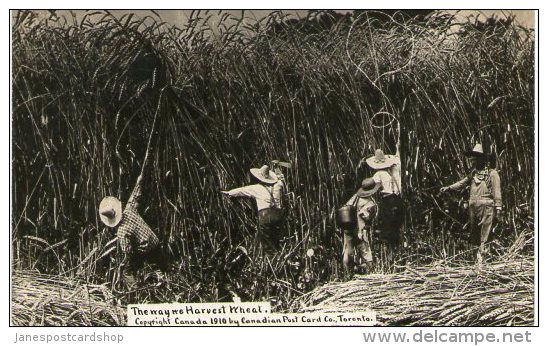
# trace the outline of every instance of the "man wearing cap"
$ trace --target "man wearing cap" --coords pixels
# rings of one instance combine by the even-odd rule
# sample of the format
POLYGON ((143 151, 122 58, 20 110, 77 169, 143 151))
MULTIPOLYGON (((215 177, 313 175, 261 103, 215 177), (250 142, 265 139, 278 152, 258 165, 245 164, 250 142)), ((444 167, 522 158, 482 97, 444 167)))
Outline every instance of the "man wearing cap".
POLYGON ((373 258, 370 241, 372 224, 377 212, 377 205, 373 195, 380 189, 380 184, 376 184, 372 178, 367 178, 362 181, 362 185, 355 195, 350 198, 346 205, 356 206, 357 214, 357 230, 345 229, 344 232, 343 258, 343 263, 345 270, 345 274, 347 278, 352 276, 354 267, 354 252, 356 249, 363 262, 364 267, 370 267, 373 261, 373 258))
POLYGON ((284 176, 280 173, 277 174, 270 170, 269 165, 264 165, 260 168, 253 168, 249 171, 258 183, 226 191, 221 191, 222 194, 229 197, 251 197, 255 199, 258 212, 258 216, 259 226, 257 234, 257 239, 267 253, 271 254, 278 249, 281 235, 281 224, 283 220, 282 197, 282 193, 284 186, 284 176))
POLYGON ((101 219, 108 227, 117 227, 117 235, 119 247, 122 257, 119 267, 119 278, 124 280, 126 284, 130 285, 135 282, 134 276, 128 272, 138 270, 144 263, 145 259, 158 263, 163 271, 165 261, 160 254, 159 239, 149 226, 139 214, 139 203, 141 196, 142 175, 140 175, 125 208, 122 213, 121 203, 117 198, 110 196, 103 199, 100 204, 99 213, 101 219))
POLYGON ((453 184, 440 189, 441 192, 452 190, 459 191, 469 186, 469 203, 468 203, 470 223, 470 238, 473 245, 480 246, 477 255, 479 265, 482 261, 482 255, 486 253, 485 245, 488 239, 494 218, 502 209, 501 184, 498 172, 494 169, 490 169, 487 164, 488 155, 484 153, 483 148, 481 144, 476 144, 472 151, 465 152, 473 169, 470 175, 453 184))

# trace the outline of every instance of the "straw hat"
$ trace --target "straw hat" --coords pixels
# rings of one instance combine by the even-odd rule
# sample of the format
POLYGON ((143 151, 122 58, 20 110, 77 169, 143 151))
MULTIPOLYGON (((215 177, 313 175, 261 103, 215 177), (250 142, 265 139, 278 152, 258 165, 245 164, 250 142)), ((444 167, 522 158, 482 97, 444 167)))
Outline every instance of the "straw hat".
POLYGON ((486 157, 487 155, 484 151, 482 145, 483 144, 477 143, 472 150, 466 151, 464 154, 467 156, 486 157))
POLYGON ((272 171, 271 171, 267 165, 264 165, 260 168, 252 168, 250 169, 250 173, 260 181, 268 184, 272 184, 278 182, 278 178, 276 174, 272 171))
POLYGON ((366 159, 366 162, 371 168, 376 169, 382 169, 390 167, 395 164, 396 164, 396 161, 393 155, 385 155, 383 151, 380 149, 376 149, 375 151, 375 155, 366 159))
POLYGON ((361 198, 366 198, 372 195, 377 192, 381 185, 376 183, 373 179, 374 178, 367 178, 362 181, 362 185, 361 186, 357 192, 357 196, 361 198))
POLYGON ((120 201, 115 197, 107 196, 100 202, 99 209, 99 215, 102 222, 106 225, 110 227, 114 227, 118 225, 122 218, 122 206, 120 201))

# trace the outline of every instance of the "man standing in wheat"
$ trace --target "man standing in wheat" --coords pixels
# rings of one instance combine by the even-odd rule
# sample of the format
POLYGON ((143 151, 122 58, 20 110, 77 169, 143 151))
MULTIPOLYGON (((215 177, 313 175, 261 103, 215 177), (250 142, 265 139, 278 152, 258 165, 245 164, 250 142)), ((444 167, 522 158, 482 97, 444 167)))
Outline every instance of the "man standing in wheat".
POLYGON ((468 187, 470 192, 468 206, 469 210, 470 226, 470 237, 472 245, 479 246, 477 256, 478 264, 481 265, 482 261, 482 257, 486 252, 486 243, 488 239, 494 219, 498 216, 502 209, 501 184, 499 175, 497 171, 488 167, 488 155, 484 153, 483 148, 481 144, 476 144, 473 150, 464 153, 469 159, 472 170, 471 174, 453 184, 440 189, 441 192, 452 190, 458 191, 468 187))
POLYGON ((396 146, 397 150, 395 155, 385 155, 381 149, 377 149, 372 157, 366 158, 366 163, 374 172, 372 179, 376 184, 380 185, 379 194, 378 221, 378 225, 380 232, 380 239, 392 247, 397 247, 400 241, 400 230, 403 224, 404 218, 404 208, 401 193, 402 189, 401 184, 401 163, 399 150, 400 146, 399 140, 396 146))
POLYGON ((222 194, 230 198, 239 197, 251 197, 255 199, 258 212, 258 219, 259 225, 256 236, 256 240, 261 246, 267 255, 275 255, 276 251, 279 250, 280 241, 283 235, 282 232, 283 211, 282 206, 282 196, 284 185, 284 175, 280 172, 275 173, 271 170, 268 165, 264 165, 260 168, 251 168, 250 172, 256 183, 255 184, 233 189, 228 191, 221 191, 222 194))
POLYGON ((354 252, 358 252, 358 256, 362 261, 360 267, 370 272, 373 264, 373 257, 371 243, 372 233, 372 229, 377 212, 377 204, 374 196, 380 187, 380 184, 376 184, 372 178, 367 178, 362 181, 361 188, 356 192, 345 205, 355 206, 357 213, 357 229, 344 229, 343 260, 346 278, 352 278, 354 270, 354 252))

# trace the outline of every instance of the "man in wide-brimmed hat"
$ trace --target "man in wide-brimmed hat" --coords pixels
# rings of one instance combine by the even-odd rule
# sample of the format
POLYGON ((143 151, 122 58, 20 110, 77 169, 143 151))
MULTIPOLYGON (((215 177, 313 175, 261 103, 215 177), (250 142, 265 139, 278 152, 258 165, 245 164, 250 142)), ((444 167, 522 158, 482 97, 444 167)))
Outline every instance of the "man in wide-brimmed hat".
POLYGON ((159 239, 142 217, 139 212, 141 193, 141 189, 142 175, 140 175, 124 210, 122 212, 122 206, 120 201, 115 197, 109 196, 104 198, 101 202, 99 208, 99 216, 103 223, 109 227, 117 227, 117 236, 122 258, 119 267, 119 279, 125 281, 126 284, 130 286, 136 282, 132 272, 136 271, 143 265, 145 260, 156 262, 163 270, 165 261, 160 252, 159 239))
POLYGON ((250 171, 257 183, 255 184, 233 189, 228 191, 222 191, 220 192, 229 197, 251 197, 255 199, 258 212, 258 216, 259 226, 256 238, 269 255, 278 249, 281 236, 281 224, 283 220, 282 196, 284 185, 284 178, 282 174, 273 172, 268 165, 264 165, 260 168, 251 168, 250 171))
POLYGON ((473 169, 470 175, 451 185, 440 189, 441 192, 452 190, 458 191, 468 187, 470 195, 468 204, 470 221, 470 238, 473 245, 479 246, 478 257, 478 261, 481 265, 482 257, 486 251, 485 245, 488 239, 494 218, 502 209, 501 184, 499 175, 497 171, 488 167, 488 156, 484 151, 482 145, 477 143, 471 151, 465 152, 473 169))
POLYGON ((344 229, 343 262, 345 270, 345 274, 348 278, 352 276, 354 268, 354 252, 356 251, 363 262, 361 266, 366 268, 370 267, 373 261, 373 256, 371 247, 372 227, 377 211, 377 204, 374 197, 375 193, 379 190, 380 186, 371 178, 367 178, 362 181, 361 187, 348 201, 346 205, 355 206, 357 211, 357 229, 344 229))
POLYGON ((374 155, 366 159, 367 164, 374 172, 372 179, 376 184, 380 185, 378 203, 378 227, 380 231, 379 238, 391 246, 398 246, 400 239, 400 229, 403 223, 403 202, 401 196, 401 162, 399 156, 399 141, 397 147, 397 151, 395 155, 385 155, 382 149, 377 149, 374 155))

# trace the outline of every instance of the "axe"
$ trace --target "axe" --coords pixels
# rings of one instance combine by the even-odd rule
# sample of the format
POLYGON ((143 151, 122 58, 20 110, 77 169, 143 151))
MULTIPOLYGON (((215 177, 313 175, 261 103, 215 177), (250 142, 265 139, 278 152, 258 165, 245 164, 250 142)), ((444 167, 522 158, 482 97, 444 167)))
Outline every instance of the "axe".
MULTIPOLYGON (((290 169, 293 165, 290 163, 277 160, 273 160, 272 159, 271 164, 275 173, 277 174, 282 173, 280 167, 285 167, 283 168, 290 169)), ((287 180, 286 178, 285 187, 286 196, 292 196, 294 200, 294 194, 293 192, 289 192, 289 187, 287 184, 287 180)))
POLYGON ((292 167, 291 163, 281 161, 277 160, 272 160, 271 163, 274 169, 274 172, 277 173, 281 172, 280 167, 283 167, 289 169, 292 167))

